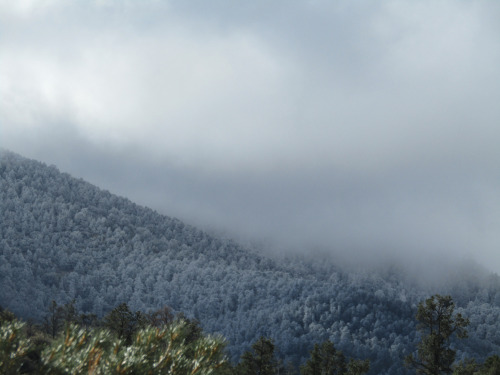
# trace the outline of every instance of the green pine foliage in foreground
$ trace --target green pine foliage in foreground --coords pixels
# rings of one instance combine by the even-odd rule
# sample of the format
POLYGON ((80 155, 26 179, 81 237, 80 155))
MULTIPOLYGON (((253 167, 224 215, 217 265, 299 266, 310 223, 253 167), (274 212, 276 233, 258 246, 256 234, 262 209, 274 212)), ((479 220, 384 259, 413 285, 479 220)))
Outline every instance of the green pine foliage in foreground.
POLYGON ((158 328, 149 326, 137 331, 130 345, 104 329, 84 329, 75 325, 68 326, 63 334, 47 348, 42 353, 42 362, 45 368, 52 374, 64 374, 68 373, 85 374, 189 374, 211 375, 225 363, 223 352, 224 345, 222 340, 216 337, 204 336, 190 344, 186 342, 186 322, 180 321, 169 326, 158 328))
POLYGON ((3 323, 0 327, 0 369, 1 373, 6 375, 19 373, 26 359, 28 353, 32 347, 32 342, 26 338, 24 331, 24 323, 15 320, 13 321, 3 323))
POLYGON ((216 374, 218 369, 226 364, 223 352, 224 344, 222 339, 205 335, 192 343, 186 343, 186 322, 179 321, 167 327, 159 328, 149 326, 136 332, 134 339, 130 346, 106 329, 86 329, 76 325, 69 325, 57 338, 42 350, 39 363, 31 366, 27 365, 28 353, 34 349, 31 341, 27 338, 24 330, 25 324, 16 320, 2 324, 1 329, 0 370, 2 374, 34 373, 49 374, 189 374, 211 375, 216 374))
MULTIPOLYGON (((243 354, 239 363, 234 366, 228 361, 225 351, 225 341, 221 336, 204 335, 198 323, 180 314, 174 316, 168 307, 149 314, 138 312, 133 313, 126 304, 119 305, 99 321, 92 317, 76 314, 73 302, 59 307, 54 300, 43 325, 39 327, 23 322, 6 310, 0 310, 0 374, 49 374, 53 375, 74 374, 163 374, 186 375, 250 375, 299 374, 291 364, 284 364, 275 357, 274 344, 271 339, 262 337, 253 344, 251 349, 243 354)), ((317 374, 360 375, 369 370, 369 361, 346 360, 342 353, 334 348, 330 341, 321 345, 329 350, 312 357, 309 361, 320 370, 317 374), (341 357, 340 367, 333 367, 341 357), (332 354, 331 360, 326 359, 332 354)), ((309 372, 307 365, 300 372, 304 375, 316 374, 309 372)))
POLYGON ((122 304, 107 316, 107 321, 103 327, 86 327, 68 321, 53 340, 51 336, 52 327, 44 332, 16 319, 10 312, 2 311, 0 318, 0 374, 34 373, 39 374, 173 374, 195 374, 204 375, 219 374, 227 363, 224 351, 225 344, 221 337, 199 334, 190 320, 179 318, 158 327, 151 322, 143 322, 135 327, 129 341, 123 328, 129 328, 134 324, 135 314, 129 315, 122 304), (36 337, 40 335, 44 336, 42 345, 37 344, 36 337))
MULTIPOLYGON (((197 321, 190 320, 181 314, 174 316, 171 310, 167 307, 149 314, 131 311, 127 304, 121 304, 110 312, 99 322, 96 318, 77 314, 73 302, 60 306, 53 300, 43 327, 36 327, 21 321, 8 311, 0 308, 0 373, 5 375, 16 374, 91 374, 96 375, 117 374, 226 375, 274 375, 279 374, 296 375, 298 370, 289 364, 285 365, 275 357, 275 346, 272 339, 261 337, 253 344, 251 349, 243 354, 239 363, 234 366, 229 362, 225 353, 225 341, 221 336, 204 335, 197 321)), ((438 375, 442 374, 463 375, 500 375, 500 356, 492 355, 481 365, 471 358, 455 362, 456 353, 451 343, 452 336, 462 339, 467 338, 468 319, 455 311, 454 303, 450 296, 435 295, 419 304, 416 316, 421 340, 414 353, 407 356, 406 365, 418 374, 438 375)), ((300 368, 300 375, 362 375, 370 371, 369 360, 349 359, 328 340, 320 344, 315 344, 307 361, 300 368)))

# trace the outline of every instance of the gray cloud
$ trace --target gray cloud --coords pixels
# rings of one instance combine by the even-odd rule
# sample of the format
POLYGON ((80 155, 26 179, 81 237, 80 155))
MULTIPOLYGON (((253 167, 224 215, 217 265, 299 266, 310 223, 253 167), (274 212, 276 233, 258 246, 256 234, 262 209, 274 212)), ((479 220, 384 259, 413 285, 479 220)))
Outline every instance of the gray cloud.
POLYGON ((490 2, 425 2, 385 1, 376 3, 304 1, 236 3, 165 1, 130 2, 104 1, 74 3, 22 1, 0 5, 0 101, 2 146, 47 162, 132 199, 201 226, 252 238, 268 238, 287 247, 345 250, 355 254, 384 251, 410 253, 426 251, 471 256, 500 272, 498 228, 500 223, 499 176, 500 70, 500 5, 490 2))

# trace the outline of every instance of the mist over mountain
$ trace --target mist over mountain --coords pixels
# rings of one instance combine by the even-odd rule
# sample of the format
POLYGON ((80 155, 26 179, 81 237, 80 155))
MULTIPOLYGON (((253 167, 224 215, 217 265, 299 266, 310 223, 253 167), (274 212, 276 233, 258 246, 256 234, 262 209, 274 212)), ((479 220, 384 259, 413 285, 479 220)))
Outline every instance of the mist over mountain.
POLYGON ((326 1, 256 1, 229 5, 222 1, 144 0, 39 1, 19 0, 0 3, 0 114, 0 146, 45 162, 131 200, 204 229, 221 231, 239 239, 273 241, 277 248, 307 252, 314 247, 351 261, 400 257, 405 264, 436 256, 470 258, 499 274, 500 178, 498 171, 500 128, 500 2, 486 0, 464 1, 445 0, 354 2, 350 0, 326 1))
POLYGON ((457 343, 458 359, 473 356, 480 359, 500 350, 500 279, 475 265, 450 259, 450 266, 440 280, 426 280, 426 275, 419 277, 416 268, 413 275, 397 264, 356 270, 340 267, 329 254, 308 258, 304 256, 270 257, 267 253, 207 233, 176 219, 163 215, 61 172, 56 168, 3 150, 0 155, 0 304, 25 318, 40 320, 45 316, 52 299, 62 304, 75 299, 78 310, 101 316, 120 303, 126 302, 134 310, 147 311, 167 306, 199 320, 206 331, 222 333, 228 341, 228 351, 234 361, 261 335, 273 338, 280 356, 297 364, 302 362, 314 344, 329 338, 348 355, 372 360, 372 374, 403 374, 402 358, 413 350, 417 339, 414 318, 416 304, 427 296, 436 292, 451 293, 462 313, 470 318, 469 339, 457 343))
POLYGON ((43 320, 52 299, 61 304, 74 300, 78 311, 102 315, 124 301, 134 310, 146 311, 167 305, 200 321, 207 332, 221 332, 228 340, 228 353, 234 361, 262 334, 274 339, 280 358, 300 365, 314 344, 329 338, 349 356, 371 359, 373 374, 402 374, 402 358, 415 348, 415 304, 432 294, 451 294, 460 311, 471 318, 469 339, 456 343, 459 359, 471 356, 480 359, 499 350, 500 196, 500 146, 500 2, 486 0, 464 1, 279 1, 234 2, 195 0, 142 0, 40 1, 0 1, 0 147, 21 153, 0 152, 0 304, 27 319, 43 320))

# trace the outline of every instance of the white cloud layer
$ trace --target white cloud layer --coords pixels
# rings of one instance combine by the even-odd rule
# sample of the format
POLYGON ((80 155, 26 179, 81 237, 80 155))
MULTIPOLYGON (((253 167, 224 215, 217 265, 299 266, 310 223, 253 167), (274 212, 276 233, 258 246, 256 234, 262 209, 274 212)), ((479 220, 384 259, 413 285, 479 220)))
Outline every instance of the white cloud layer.
POLYGON ((59 164, 69 171, 164 211, 204 224, 210 223, 231 231, 326 247, 378 250, 417 251, 422 248, 468 254, 500 271, 498 227, 500 223, 499 189, 500 137, 500 3, 485 1, 396 1, 366 2, 286 1, 244 3, 194 1, 0 1, 0 138, 3 146, 29 156, 59 164), (135 180, 134 166, 141 171, 141 180, 135 180), (96 155, 107 158, 109 162, 98 162, 96 155), (101 166, 84 165, 91 160, 101 166))

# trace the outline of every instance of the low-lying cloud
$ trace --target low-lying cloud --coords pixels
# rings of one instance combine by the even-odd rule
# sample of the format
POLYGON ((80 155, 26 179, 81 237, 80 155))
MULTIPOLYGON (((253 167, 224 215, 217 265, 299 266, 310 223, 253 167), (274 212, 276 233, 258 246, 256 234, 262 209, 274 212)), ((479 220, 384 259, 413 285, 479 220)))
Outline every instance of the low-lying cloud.
POLYGON ((2 147, 57 165, 62 169, 170 215, 177 216, 198 225, 248 237, 271 239, 288 247, 374 252, 436 252, 458 256, 471 255, 496 271, 500 271, 499 239, 496 234, 500 223, 499 177, 500 70, 500 5, 490 2, 385 1, 372 4, 312 1, 235 4, 171 1, 122 2, 118 1, 73 2, 55 1, 43 2, 20 1, 13 4, 0 4, 0 109, 2 116, 0 135, 2 147))

